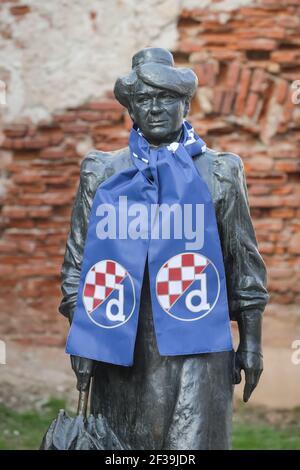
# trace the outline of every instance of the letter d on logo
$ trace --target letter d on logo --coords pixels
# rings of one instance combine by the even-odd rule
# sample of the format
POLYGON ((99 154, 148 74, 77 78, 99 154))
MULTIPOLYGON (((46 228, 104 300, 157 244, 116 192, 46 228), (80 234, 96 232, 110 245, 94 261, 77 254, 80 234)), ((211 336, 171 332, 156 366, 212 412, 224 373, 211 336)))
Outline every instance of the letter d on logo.
POLYGON ((114 288, 119 291, 119 298, 117 299, 112 299, 108 301, 106 308, 106 315, 109 320, 114 321, 119 321, 123 322, 126 318, 124 314, 124 287, 121 283, 114 288), (117 307, 118 311, 115 315, 112 312, 112 308, 114 305, 117 307))

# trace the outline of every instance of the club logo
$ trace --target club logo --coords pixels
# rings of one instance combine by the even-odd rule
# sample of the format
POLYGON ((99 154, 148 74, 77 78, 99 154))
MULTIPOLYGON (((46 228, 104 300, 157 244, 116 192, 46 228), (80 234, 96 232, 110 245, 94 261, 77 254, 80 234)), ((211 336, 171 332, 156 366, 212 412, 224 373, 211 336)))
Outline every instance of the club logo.
POLYGON ((192 321, 201 319, 213 311, 218 299, 220 291, 220 281, 218 272, 215 266, 209 259, 202 255, 195 253, 181 253, 169 259, 160 269, 157 275, 156 282, 156 293, 158 301, 165 312, 176 319, 184 321, 192 321))
POLYGON ((106 328, 114 328, 122 325, 128 321, 134 311, 135 305, 135 296, 134 285, 131 277, 127 270, 117 262, 110 260, 104 260, 95 264, 87 273, 83 290, 83 302, 87 313, 92 322, 101 327, 106 328))

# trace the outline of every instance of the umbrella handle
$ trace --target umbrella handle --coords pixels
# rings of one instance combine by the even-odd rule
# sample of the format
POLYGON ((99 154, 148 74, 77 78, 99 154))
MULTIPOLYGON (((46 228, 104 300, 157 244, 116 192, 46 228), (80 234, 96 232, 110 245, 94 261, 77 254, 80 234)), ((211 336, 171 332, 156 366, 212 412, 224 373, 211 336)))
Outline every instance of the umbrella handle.
POLYGON ((88 400, 89 396, 89 394, 90 384, 89 382, 87 390, 79 392, 78 404, 77 411, 77 415, 82 415, 85 419, 87 415, 88 400))

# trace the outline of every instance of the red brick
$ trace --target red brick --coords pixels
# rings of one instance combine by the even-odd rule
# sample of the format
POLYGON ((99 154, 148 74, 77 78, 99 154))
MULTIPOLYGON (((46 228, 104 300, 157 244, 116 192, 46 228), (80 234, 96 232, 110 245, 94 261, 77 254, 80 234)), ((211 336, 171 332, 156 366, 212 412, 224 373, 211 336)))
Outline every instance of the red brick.
POLYGON ((264 92, 266 88, 266 75, 263 69, 255 69, 253 72, 250 89, 254 92, 264 92))
POLYGON ((266 219, 258 220, 254 220, 254 224, 255 228, 257 231, 261 231, 265 233, 267 233, 270 231, 281 231, 283 228, 283 221, 279 219, 265 218, 266 219))
POLYGON ((40 207, 26 208, 26 212, 28 215, 28 217, 35 218, 48 218, 52 213, 52 209, 51 207, 44 206, 40 207))
POLYGON ((60 270, 61 269, 57 266, 52 264, 46 264, 42 259, 40 263, 24 264, 25 265, 19 264, 15 267, 17 277, 18 276, 23 277, 42 276, 55 275, 59 274, 60 270))
POLYGON ((294 301, 294 297, 293 293, 284 293, 276 294, 274 291, 272 294, 272 301, 275 303, 286 305, 287 305, 293 302, 294 301))
POLYGON ((230 90, 226 90, 228 91, 225 91, 223 100, 222 105, 222 112, 223 114, 227 114, 231 113, 234 101, 235 96, 235 92, 230 90))
POLYGON ((299 19, 297 14, 297 16, 293 16, 281 15, 276 18, 276 23, 280 26, 284 27, 285 28, 297 29, 299 26, 299 19))
POLYGON ((277 101, 279 104, 283 104, 285 101, 287 94, 289 86, 287 81, 285 80, 279 79, 277 83, 276 90, 275 92, 277 101))
POLYGON ((26 217, 25 214, 24 209, 23 207, 15 206, 10 206, 6 205, 3 209, 2 212, 2 214, 4 217, 8 217, 12 219, 22 219, 26 217))
POLYGON ((213 32, 214 33, 204 33, 200 34, 200 38, 201 42, 200 44, 205 45, 221 45, 233 43, 235 39, 231 34, 217 34, 213 32))
POLYGON ((34 253, 36 247, 36 243, 32 241, 28 240, 20 240, 18 243, 18 248, 19 248, 21 252, 30 254, 33 253, 34 253))
POLYGON ((287 95, 283 109, 280 122, 286 124, 285 128, 280 131, 285 132, 285 130, 287 130, 292 114, 295 105, 294 104, 292 100, 292 93, 290 89, 287 94, 287 95))
POLYGON ((2 261, 0 264, 0 274, 1 278, 5 278, 3 277, 8 276, 14 275, 14 266, 8 265, 10 264, 4 264, 2 261))
POLYGON ((90 111, 79 111, 77 115, 78 115, 79 118, 85 121, 89 121, 92 122, 96 121, 100 119, 100 116, 98 112, 90 111))
POLYGON ((18 5, 10 8, 10 13, 15 16, 21 16, 25 15, 30 12, 30 7, 27 5, 18 5))
POLYGON ((29 297, 39 297, 45 295, 53 294, 56 292, 57 288, 54 283, 55 279, 51 277, 47 277, 47 279, 43 278, 35 278, 27 279, 23 280, 20 284, 25 295, 29 297))
MULTIPOLYGON (((217 47, 211 48, 210 46, 210 50, 212 53, 214 58, 219 61, 229 61, 241 59, 244 53, 242 53, 239 51, 235 51, 227 49, 224 49, 224 47, 217 47)), ((196 52, 195 55, 197 54, 196 52)))
POLYGON ((293 185, 290 184, 289 186, 288 184, 283 186, 275 188, 272 189, 272 194, 279 195, 283 195, 290 194, 293 190, 293 185))
POLYGON ((205 64, 195 64, 193 68, 195 73, 197 76, 198 80, 198 84, 199 86, 203 86, 206 85, 206 77, 205 68, 205 64))
POLYGON ((248 97, 246 105, 245 113, 251 118, 253 117, 256 111, 257 105, 258 107, 259 98, 257 94, 258 93, 255 93, 251 92, 248 97))
POLYGON ((0 240, 0 253, 13 253, 18 249, 18 245, 13 241, 5 239, 1 239, 3 240, 0 240))
POLYGON ((51 144, 51 140, 49 137, 43 136, 45 137, 38 137, 30 139, 22 140, 16 140, 14 145, 14 149, 15 148, 38 149, 46 147, 51 144))
POLYGON ((266 195, 270 193, 271 192, 271 188, 269 186, 265 186, 257 184, 258 185, 250 185, 250 187, 248 189, 249 194, 254 195, 258 195, 256 196, 262 195, 266 195))
POLYGON ((221 112, 224 96, 224 91, 220 89, 216 89, 214 95, 213 107, 213 111, 216 113, 220 113, 221 112))
POLYGON ((267 18, 271 15, 270 14, 269 10, 262 8, 259 4, 256 8, 252 6, 246 7, 241 7, 239 10, 239 14, 244 18, 254 18, 256 22, 257 21, 258 21, 262 18, 267 18))
POLYGON ((213 87, 216 85, 217 75, 219 70, 218 67, 218 62, 214 61, 216 62, 209 62, 205 63, 205 68, 206 82, 207 86, 212 87, 213 87))
POLYGON ((131 127, 132 129, 132 124, 133 124, 132 120, 128 113, 126 113, 125 116, 124 123, 124 127, 126 131, 130 131, 131 127))
POLYGON ((257 38, 259 39, 245 40, 241 40, 237 42, 233 45, 228 43, 227 47, 228 47, 241 50, 251 50, 249 51, 260 50, 271 51, 276 49, 277 47, 277 42, 271 39, 257 38))
POLYGON ((241 77, 240 79, 238 95, 237 96, 235 106, 235 111, 237 115, 242 115, 244 111, 246 97, 247 97, 249 85, 250 84, 251 72, 249 69, 243 69, 241 73, 241 77))
POLYGON ((11 220, 10 217, 6 224, 7 229, 13 228, 14 229, 30 229, 34 227, 34 225, 33 220, 25 219, 21 218, 15 219, 17 218, 12 218, 11 220))
POLYGON ((296 232, 300 232, 300 221, 298 220, 294 222, 291 225, 293 231, 296 232))
POLYGON ((300 154, 300 150, 298 147, 296 142, 286 142, 281 139, 281 141, 277 143, 274 147, 272 146, 268 147, 267 152, 270 157, 275 158, 299 158, 300 154))
POLYGON ((273 196, 268 196, 262 197, 264 196, 258 197, 250 196, 250 206, 253 207, 263 207, 267 208, 274 207, 281 207, 283 204, 283 198, 278 196, 275 196, 271 195, 273 196))
POLYGON ((81 107, 83 108, 93 110, 122 110, 124 109, 120 103, 116 100, 107 101, 103 100, 104 101, 86 103, 88 104, 85 105, 81 107))
POLYGON ((245 167, 246 171, 267 172, 269 172, 273 167, 274 163, 272 159, 268 157, 257 156, 253 156, 253 157, 246 161, 245 163, 245 167))
POLYGON ((232 62, 229 66, 227 72, 226 85, 230 88, 235 88, 237 85, 239 79, 240 73, 240 63, 238 62, 232 62))
POLYGON ((284 268, 282 267, 269 267, 268 272, 270 277, 273 278, 281 279, 282 278, 290 278, 291 274, 291 270, 288 266, 284 268))
POLYGON ((295 208, 299 207, 300 203, 300 195, 296 194, 292 195, 282 196, 282 202, 284 206, 295 207, 295 208))
POLYGON ((25 205, 40 206, 45 207, 42 205, 46 204, 49 206, 53 205, 54 206, 58 206, 67 204, 72 201, 74 194, 74 190, 70 193, 63 192, 59 191, 54 193, 36 194, 24 194, 21 198, 20 203, 25 205))
POLYGON ((191 53, 201 51, 203 47, 204 43, 204 41, 203 40, 199 41, 191 40, 181 40, 178 46, 178 50, 182 52, 191 53))
POLYGON ((280 50, 272 52, 271 57, 272 60, 279 63, 288 63, 286 64, 294 63, 295 61, 300 59, 300 52, 297 50, 286 49, 288 50, 280 50))
POLYGON ((64 149, 56 148, 46 148, 41 151, 40 156, 41 158, 50 159, 56 160, 63 159, 71 155, 74 155, 74 152, 71 152, 64 149))
POLYGON ((14 180, 15 183, 30 183, 39 182, 41 178, 39 172, 33 171, 26 171, 22 173, 20 173, 15 175, 14 180))
POLYGON ((13 149, 14 147, 14 140, 11 138, 6 138, 2 141, 1 146, 4 149, 13 149))
POLYGON ((275 170, 284 172, 289 173, 296 173, 300 171, 300 162, 298 161, 277 161, 274 166, 275 170))
POLYGON ((10 127, 5 127, 4 130, 6 137, 11 138, 19 137, 23 137, 26 135, 27 131, 27 127, 26 125, 16 124, 10 127))
POLYGON ((268 282, 268 288, 275 291, 284 293, 290 290, 292 290, 294 282, 294 279, 274 279, 270 278, 268 282))
POLYGON ((272 254, 274 251, 274 244, 269 242, 260 242, 259 245, 259 249, 261 253, 265 254, 272 254))
POLYGON ((297 233, 293 235, 290 241, 288 249, 289 253, 294 254, 296 254, 300 255, 300 233, 297 233))
POLYGON ((62 122, 72 122, 77 120, 78 118, 77 113, 73 112, 67 112, 69 113, 59 114, 55 115, 54 117, 54 121, 59 123, 62 122))
POLYGON ((88 125, 86 124, 76 124, 62 123, 62 130, 68 134, 80 134, 88 132, 88 125))
POLYGON ((61 132, 54 132, 56 133, 52 133, 49 137, 49 144, 52 145, 57 145, 61 144, 64 139, 64 134, 61 132))

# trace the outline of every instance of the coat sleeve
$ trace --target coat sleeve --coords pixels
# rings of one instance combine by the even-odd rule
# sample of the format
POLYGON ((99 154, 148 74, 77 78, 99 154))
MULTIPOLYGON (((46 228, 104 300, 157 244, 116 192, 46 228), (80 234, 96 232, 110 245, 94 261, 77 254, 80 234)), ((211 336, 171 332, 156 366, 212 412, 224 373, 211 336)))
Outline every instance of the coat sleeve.
POLYGON ((219 222, 220 224, 220 235, 223 253, 227 285, 228 296, 230 315, 231 320, 237 320, 239 315, 244 311, 263 312, 269 298, 266 285, 267 281, 266 268, 263 260, 258 250, 256 236, 251 218, 248 197, 245 175, 242 160, 236 154, 227 154, 224 158, 228 159, 229 170, 231 185, 231 189, 226 192, 219 222))
POLYGON ((103 174, 97 155, 93 153, 89 153, 81 163, 80 174, 80 179, 71 215, 71 221, 70 228, 66 244, 64 259, 61 270, 61 288, 63 297, 59 306, 59 312, 72 320, 76 304, 84 248, 87 232, 90 213, 94 196, 98 185, 101 181, 103 174))

